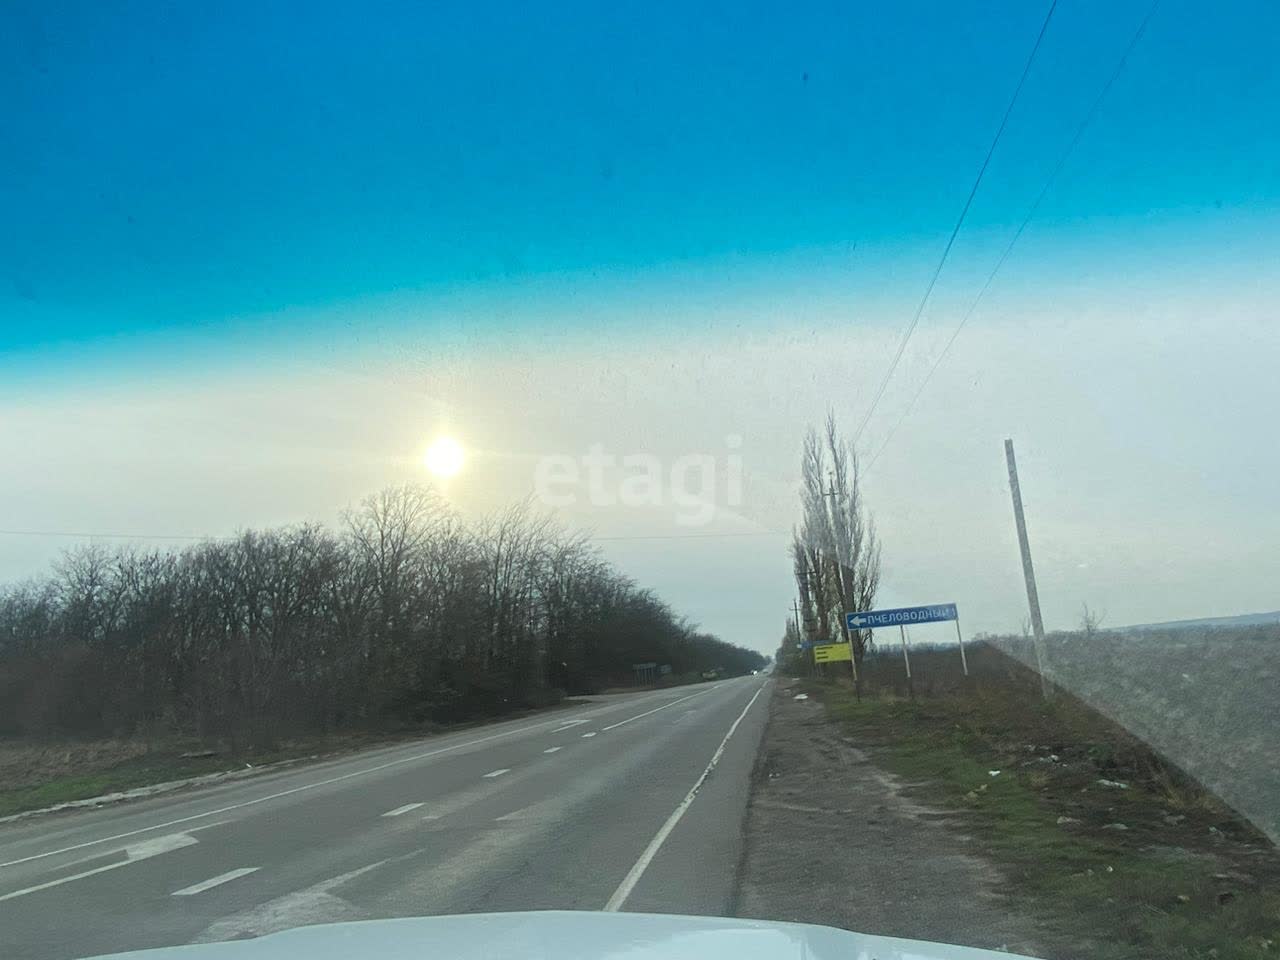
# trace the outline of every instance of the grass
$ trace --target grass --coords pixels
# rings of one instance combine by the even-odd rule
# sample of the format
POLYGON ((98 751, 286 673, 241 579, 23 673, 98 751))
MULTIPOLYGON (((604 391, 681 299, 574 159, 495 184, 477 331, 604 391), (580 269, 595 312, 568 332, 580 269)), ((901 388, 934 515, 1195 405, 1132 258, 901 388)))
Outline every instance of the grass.
POLYGON ((272 750, 234 751, 220 747, 209 756, 208 745, 189 738, 70 740, 31 741, 0 739, 0 817, 151 785, 286 761, 334 755, 360 749, 419 739, 437 733, 460 730, 552 710, 571 709, 570 703, 557 703, 543 707, 518 710, 497 717, 472 720, 449 725, 420 724, 385 730, 349 731, 324 735, 319 734, 282 740, 272 750))
POLYGON ((1082 937, 1090 941, 1087 956, 1103 958, 1159 957, 1174 960, 1260 960, 1280 957, 1280 859, 1266 838, 1134 738, 1064 693, 1045 704, 1027 670, 1012 668, 997 651, 978 649, 970 657, 974 678, 946 680, 946 667, 934 664, 934 696, 900 697, 891 684, 877 685, 874 669, 865 671, 866 689, 860 702, 847 685, 815 684, 812 691, 827 704, 829 718, 846 725, 856 742, 871 749, 881 765, 907 783, 910 795, 951 813, 1005 875, 1010 902, 1042 922, 1052 956, 1079 956, 1082 937))
POLYGON ((226 759, 210 758, 210 761, 126 761, 108 769, 88 774, 59 776, 39 784, 9 788, 0 788, 0 816, 47 807, 66 802, 84 799, 152 784, 198 776, 228 769, 230 765, 226 759))
POLYGON ((186 739, 155 742, 110 740, 37 743, 0 742, 0 817, 135 788, 244 768, 249 763, 255 766, 313 754, 318 744, 311 742, 286 745, 275 751, 242 756, 227 754, 184 756, 188 752, 204 753, 186 739))

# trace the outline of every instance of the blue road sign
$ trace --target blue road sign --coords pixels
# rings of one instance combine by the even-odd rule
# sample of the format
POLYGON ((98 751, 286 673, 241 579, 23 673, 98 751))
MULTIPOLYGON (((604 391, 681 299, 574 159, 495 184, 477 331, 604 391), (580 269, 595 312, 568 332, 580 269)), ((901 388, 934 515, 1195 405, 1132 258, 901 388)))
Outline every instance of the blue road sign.
POLYGON ((900 625, 907 625, 959 620, 956 603, 949 603, 874 611, 850 612, 845 614, 846 625, 850 630, 879 628, 900 625))

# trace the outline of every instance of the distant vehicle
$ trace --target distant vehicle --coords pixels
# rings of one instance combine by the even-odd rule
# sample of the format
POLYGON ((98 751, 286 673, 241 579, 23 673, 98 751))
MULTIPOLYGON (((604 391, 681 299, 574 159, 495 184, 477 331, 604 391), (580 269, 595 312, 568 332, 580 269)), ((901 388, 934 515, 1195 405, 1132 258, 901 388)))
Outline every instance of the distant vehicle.
POLYGON ((114 955, 112 960, 292 960, 304 957, 318 960, 357 957, 373 960, 416 960, 426 955, 443 960, 544 960, 551 957, 584 960, 673 960, 690 957, 743 960, 851 960, 858 957, 910 957, 914 960, 1019 960, 1019 955, 929 942, 868 935, 812 924, 692 916, 564 911, 538 911, 375 920, 299 927, 256 939, 148 950, 114 955))

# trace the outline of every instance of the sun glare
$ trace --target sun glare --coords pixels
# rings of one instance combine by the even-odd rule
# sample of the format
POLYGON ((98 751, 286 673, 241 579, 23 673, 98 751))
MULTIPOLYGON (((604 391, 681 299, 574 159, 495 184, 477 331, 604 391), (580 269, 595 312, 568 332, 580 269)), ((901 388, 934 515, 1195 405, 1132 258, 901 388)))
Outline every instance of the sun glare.
POLYGON ((465 457, 463 449, 457 441, 447 436, 443 436, 434 440, 427 449, 424 458, 424 463, 427 469, 434 475, 440 477, 450 477, 456 475, 462 468, 465 457))

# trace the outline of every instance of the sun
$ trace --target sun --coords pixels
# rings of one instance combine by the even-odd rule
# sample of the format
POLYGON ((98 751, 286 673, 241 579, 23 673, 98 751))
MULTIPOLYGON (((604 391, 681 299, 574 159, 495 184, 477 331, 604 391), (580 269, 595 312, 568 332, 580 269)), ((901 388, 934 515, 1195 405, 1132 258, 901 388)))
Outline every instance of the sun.
POLYGON ((465 458, 464 450, 456 440, 447 436, 442 436, 435 439, 426 450, 423 461, 427 469, 435 476, 444 478, 456 475, 462 468, 465 458))

